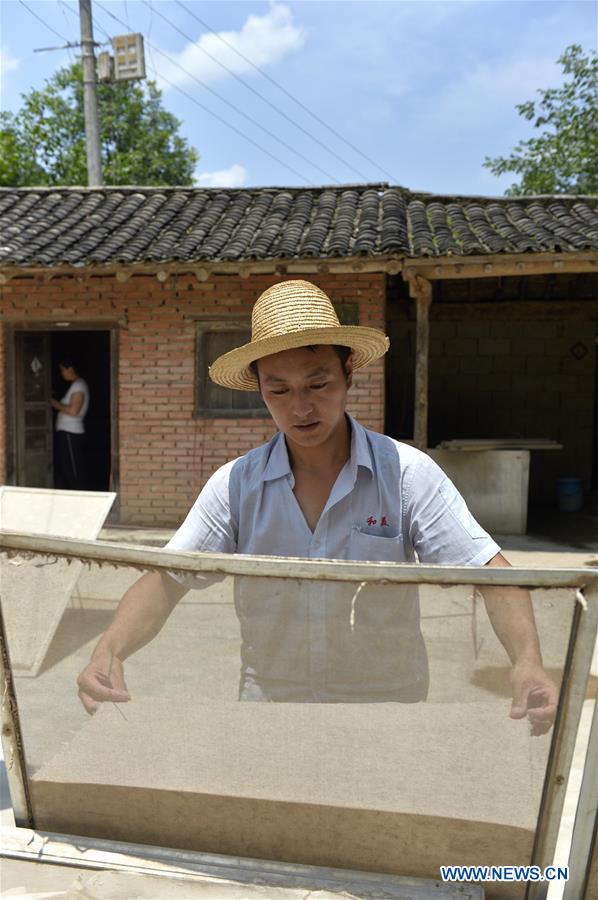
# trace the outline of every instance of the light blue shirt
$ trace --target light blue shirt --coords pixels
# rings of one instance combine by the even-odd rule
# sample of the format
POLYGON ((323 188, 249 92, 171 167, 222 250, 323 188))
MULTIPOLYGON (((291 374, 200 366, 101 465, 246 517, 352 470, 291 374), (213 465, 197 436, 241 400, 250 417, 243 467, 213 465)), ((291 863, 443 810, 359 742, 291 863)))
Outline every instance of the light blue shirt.
MULTIPOLYGON (((208 481, 185 520, 167 547, 173 549, 330 559, 485 565, 500 549, 472 517, 456 488, 431 458, 415 448, 366 429, 348 415, 352 431, 350 457, 339 474, 313 533, 310 529, 293 493, 294 481, 283 434, 277 433, 270 441, 220 468, 208 481)), ((358 585, 254 578, 236 578, 235 602, 242 635, 241 699, 336 701, 419 700, 426 697, 428 682, 427 660, 419 623, 419 604, 416 589, 370 584, 356 594, 358 585)))

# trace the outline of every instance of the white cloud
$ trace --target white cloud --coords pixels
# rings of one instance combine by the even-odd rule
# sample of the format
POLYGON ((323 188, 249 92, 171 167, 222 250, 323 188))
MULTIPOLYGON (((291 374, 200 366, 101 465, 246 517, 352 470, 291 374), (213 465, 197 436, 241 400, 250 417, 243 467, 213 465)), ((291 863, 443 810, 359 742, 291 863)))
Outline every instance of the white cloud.
MULTIPOLYGON (((188 84, 194 79, 183 72, 179 66, 196 78, 207 83, 228 77, 228 73, 216 60, 238 75, 252 70, 252 66, 234 52, 233 47, 258 66, 263 67, 276 63, 290 52, 300 48, 304 42, 305 34, 303 29, 294 25, 291 11, 286 5, 274 4, 265 16, 249 15, 240 31, 223 31, 218 34, 205 33, 196 42, 186 45, 181 52, 168 54, 178 65, 174 65, 160 55, 159 62, 160 74, 176 85, 188 84), (220 36, 228 43, 223 43, 220 36)), ((169 85, 158 77, 158 83, 166 90, 169 85)))
POLYGON ((560 83, 558 66, 547 57, 512 61, 496 60, 494 64, 478 63, 461 79, 450 84, 436 98, 433 108, 428 108, 425 117, 428 126, 435 130, 440 127, 457 129, 461 132, 493 127, 501 122, 503 127, 508 127, 508 123, 517 123, 520 131, 522 121, 515 110, 515 105, 528 100, 537 99, 537 87, 560 83))
POLYGON ((20 64, 20 60, 16 58, 12 58, 6 50, 0 48, 0 74, 4 74, 18 68, 20 64))
POLYGON ((247 177, 247 172, 244 166, 237 164, 233 164, 230 168, 222 170, 210 172, 196 173, 195 178, 195 183, 201 187, 224 187, 231 188, 240 187, 245 184, 247 177))

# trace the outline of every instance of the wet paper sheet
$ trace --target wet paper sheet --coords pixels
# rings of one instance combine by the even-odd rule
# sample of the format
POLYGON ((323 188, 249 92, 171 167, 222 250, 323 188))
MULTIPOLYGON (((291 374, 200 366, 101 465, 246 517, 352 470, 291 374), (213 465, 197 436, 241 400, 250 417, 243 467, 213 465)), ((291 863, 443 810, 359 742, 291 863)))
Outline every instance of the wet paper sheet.
MULTIPOLYGON (((37 675, 83 568, 81 562, 62 559, 37 559, 34 564, 26 564, 18 555, 7 558, 3 555, 0 561, 0 594, 5 625, 8 636, 12 669, 16 674, 33 676, 37 675)), ((93 539, 97 538, 116 496, 114 492, 99 492, 54 490, 1 486, 0 491, 0 529, 25 532, 47 536, 93 539)))

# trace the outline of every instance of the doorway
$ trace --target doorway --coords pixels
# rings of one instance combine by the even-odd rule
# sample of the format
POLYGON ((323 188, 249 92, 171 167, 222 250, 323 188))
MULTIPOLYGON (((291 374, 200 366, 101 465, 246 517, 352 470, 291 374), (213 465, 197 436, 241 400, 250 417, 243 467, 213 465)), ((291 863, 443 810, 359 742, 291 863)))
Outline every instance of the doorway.
POLYGON ((90 404, 85 420, 85 489, 103 491, 112 489, 115 481, 112 462, 114 437, 111 414, 113 387, 111 373, 111 330, 75 329, 19 330, 14 329, 14 401, 11 419, 14 438, 14 471, 12 481, 20 486, 52 488, 57 486, 54 447, 54 413, 49 403, 52 396, 61 401, 69 386, 61 377, 58 365, 60 358, 72 358, 79 375, 87 382, 90 394, 90 404))

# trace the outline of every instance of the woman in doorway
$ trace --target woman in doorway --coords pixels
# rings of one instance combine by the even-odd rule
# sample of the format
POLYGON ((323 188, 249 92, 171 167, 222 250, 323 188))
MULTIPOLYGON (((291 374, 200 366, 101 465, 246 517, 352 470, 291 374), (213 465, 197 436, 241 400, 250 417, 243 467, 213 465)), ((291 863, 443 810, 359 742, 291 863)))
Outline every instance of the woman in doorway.
POLYGON ((55 424, 56 437, 55 470, 55 487, 81 490, 86 488, 84 443, 85 439, 84 419, 89 406, 90 395, 87 383, 79 374, 72 358, 64 357, 58 362, 61 376, 69 385, 68 390, 59 402, 54 398, 49 402, 58 413, 55 424))

